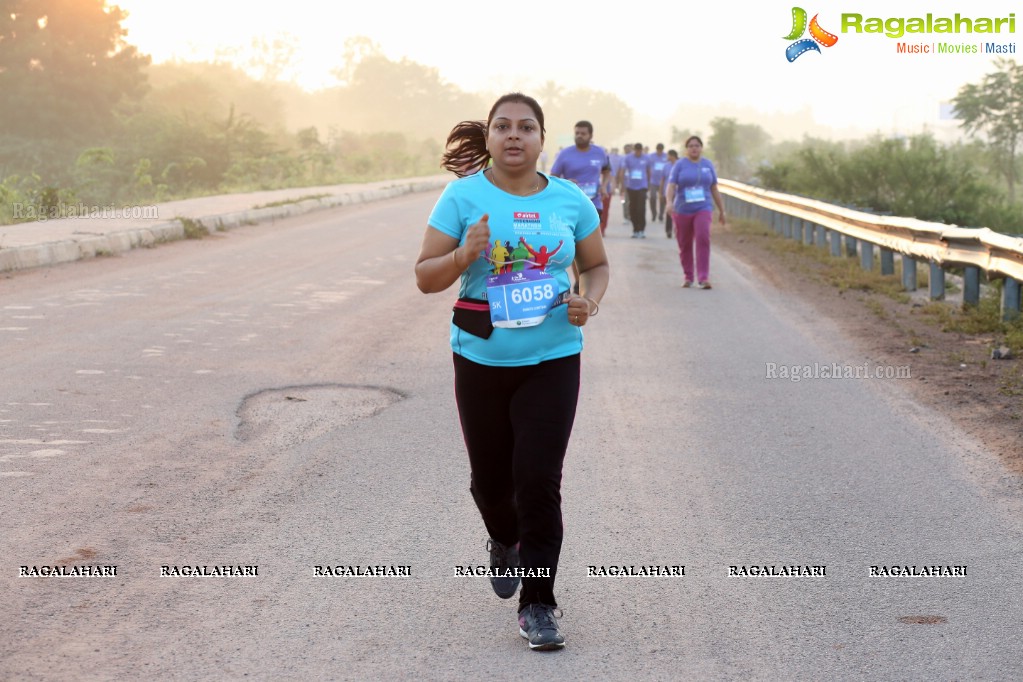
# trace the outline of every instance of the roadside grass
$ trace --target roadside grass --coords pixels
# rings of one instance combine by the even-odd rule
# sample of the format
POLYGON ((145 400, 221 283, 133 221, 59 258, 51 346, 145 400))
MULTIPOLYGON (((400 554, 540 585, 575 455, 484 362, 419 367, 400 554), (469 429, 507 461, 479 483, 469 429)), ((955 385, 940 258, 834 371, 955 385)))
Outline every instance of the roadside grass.
POLYGON ((198 221, 187 217, 177 216, 175 219, 179 221, 183 227, 186 239, 201 239, 210 235, 208 228, 198 221))
MULTIPOLYGON (((861 268, 859 257, 832 257, 829 249, 783 238, 761 222, 738 218, 730 223, 732 230, 741 235, 764 238, 767 248, 785 257, 788 265, 799 272, 809 275, 842 291, 857 291, 867 294, 863 303, 882 320, 889 320, 898 326, 879 299, 869 294, 884 297, 901 304, 910 304, 913 299, 903 288, 901 258, 895 258, 895 272, 891 275, 882 275, 875 256, 875 269, 868 271, 861 268)), ((931 301, 914 304, 922 314, 922 319, 944 331, 975 337, 987 335, 992 337, 992 347, 1007 346, 1015 357, 1023 353, 1023 319, 1007 322, 1001 320, 1001 282, 995 282, 984 289, 978 306, 964 306, 952 301, 931 301)), ((929 284, 929 268, 917 265, 917 289, 927 290, 929 284)), ((1015 371, 1016 380, 1012 390, 1023 390, 1023 378, 1020 371, 1015 371)), ((961 287, 949 281, 946 285, 946 294, 961 292, 961 287)))

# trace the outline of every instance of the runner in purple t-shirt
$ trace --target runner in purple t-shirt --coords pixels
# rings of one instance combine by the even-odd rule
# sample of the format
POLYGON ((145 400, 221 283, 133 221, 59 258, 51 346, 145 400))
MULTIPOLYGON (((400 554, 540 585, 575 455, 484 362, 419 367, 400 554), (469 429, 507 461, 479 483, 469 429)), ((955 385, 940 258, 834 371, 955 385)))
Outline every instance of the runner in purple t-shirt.
POLYGON ((644 155, 642 143, 636 143, 633 147, 633 153, 624 159, 619 174, 620 184, 624 187, 628 197, 630 216, 633 229, 632 238, 645 238, 646 208, 646 200, 650 177, 650 161, 648 155, 644 155))
POLYGON ((663 221, 664 217, 666 204, 664 192, 664 185, 665 171, 668 165, 668 158, 665 152, 663 143, 657 143, 655 152, 648 155, 651 164, 650 169, 650 188, 649 201, 651 212, 651 221, 663 221))
POLYGON ((709 289, 710 235, 713 206, 717 207, 721 225, 726 223, 724 205, 718 187, 718 181, 715 168, 709 160, 702 157, 703 144, 701 139, 694 135, 686 139, 686 156, 675 164, 668 179, 667 198, 671 202, 681 263, 684 275, 683 288, 692 287, 695 276, 698 289, 709 289), (696 250, 696 263, 695 274, 693 268, 693 251, 694 241, 696 250))
POLYGON ((574 130, 575 146, 561 149, 551 169, 551 175, 573 181, 593 202, 599 214, 602 214, 604 206, 610 199, 606 190, 610 174, 610 162, 606 151, 601 147, 591 143, 594 128, 589 121, 582 120, 577 123, 574 130))

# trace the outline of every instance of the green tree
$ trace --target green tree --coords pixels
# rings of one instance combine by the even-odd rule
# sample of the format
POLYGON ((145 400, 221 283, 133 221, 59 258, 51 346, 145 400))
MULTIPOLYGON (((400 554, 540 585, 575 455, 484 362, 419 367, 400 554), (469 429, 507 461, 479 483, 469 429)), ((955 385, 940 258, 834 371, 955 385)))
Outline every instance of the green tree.
POLYGON ((139 97, 145 90, 145 77, 142 70, 149 60, 123 39, 126 33, 120 24, 127 15, 116 6, 108 7, 105 0, 6 0, 0 19, 0 128, 8 137, 55 139, 80 141, 90 135, 108 131, 114 122, 116 107, 125 99, 139 97))
POLYGON ((964 225, 984 225, 1004 231, 1015 231, 1018 227, 1005 220, 1006 208, 997 190, 985 180, 971 161, 977 151, 968 145, 941 146, 929 135, 917 135, 909 138, 885 138, 878 136, 862 143, 848 145, 811 139, 805 140, 801 146, 760 167, 757 175, 767 188, 879 213, 913 217, 923 220, 964 225))
POLYGON ((229 62, 173 62, 153 65, 146 72, 151 88, 144 99, 143 108, 158 107, 175 114, 216 119, 224 118, 232 107, 240 114, 248 116, 263 127, 276 132, 286 129, 285 101, 290 94, 290 86, 266 80, 257 80, 229 62))
POLYGON ((968 84, 962 87, 956 97, 952 99, 957 114, 962 120, 961 126, 970 134, 984 133, 992 148, 1000 171, 1007 183, 1010 202, 1014 201, 1017 176, 1017 152, 1023 140, 1023 65, 1001 57, 995 60, 996 72, 985 75, 980 84, 968 84))
POLYGON ((771 138, 760 126, 753 124, 740 124, 735 118, 718 117, 710 121, 711 133, 707 140, 708 154, 712 157, 722 176, 745 181, 753 175, 753 169, 760 165, 771 138))
POLYGON ((694 132, 688 128, 679 128, 672 124, 669 145, 677 145, 680 156, 684 156, 684 145, 686 140, 690 137, 694 135, 701 137, 700 132, 694 132))
POLYGON ((336 75, 345 77, 346 85, 337 92, 341 127, 347 130, 366 133, 395 132, 415 137, 427 137, 444 140, 453 126, 462 120, 483 118, 486 113, 486 106, 478 96, 466 94, 455 86, 442 80, 436 68, 428 67, 407 59, 393 61, 365 42, 354 41, 350 46, 351 58, 360 59, 356 64, 346 64, 345 68, 335 71, 336 75))

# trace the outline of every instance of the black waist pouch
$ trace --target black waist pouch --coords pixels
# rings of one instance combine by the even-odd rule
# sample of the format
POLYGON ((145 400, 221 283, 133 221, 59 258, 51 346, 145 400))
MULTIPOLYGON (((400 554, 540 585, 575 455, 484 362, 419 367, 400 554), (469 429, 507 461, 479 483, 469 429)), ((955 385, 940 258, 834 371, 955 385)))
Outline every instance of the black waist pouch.
POLYGON ((483 339, 488 339, 491 335, 494 328, 491 321, 489 303, 485 300, 466 298, 459 298, 453 308, 453 323, 460 329, 483 339))

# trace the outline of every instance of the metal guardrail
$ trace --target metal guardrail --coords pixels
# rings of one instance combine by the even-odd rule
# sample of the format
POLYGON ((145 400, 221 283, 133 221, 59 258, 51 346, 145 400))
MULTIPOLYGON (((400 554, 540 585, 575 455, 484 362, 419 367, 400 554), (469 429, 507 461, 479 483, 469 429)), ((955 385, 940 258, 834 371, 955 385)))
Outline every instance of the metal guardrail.
POLYGON ((879 247, 881 274, 894 274, 894 254, 901 254, 903 287, 910 292, 917 289, 916 265, 919 261, 930 265, 930 297, 934 300, 945 299, 945 268, 964 268, 963 305, 979 304, 981 272, 990 280, 1003 279, 1002 317, 1006 320, 1019 318, 1021 310, 1021 283, 1023 279, 1023 238, 998 233, 986 228, 965 228, 921 221, 913 218, 876 215, 760 188, 720 178, 718 184, 729 214, 761 221, 783 236, 830 249, 833 256, 844 255, 853 256, 859 255, 862 267, 870 271, 875 265, 874 247, 879 247))

